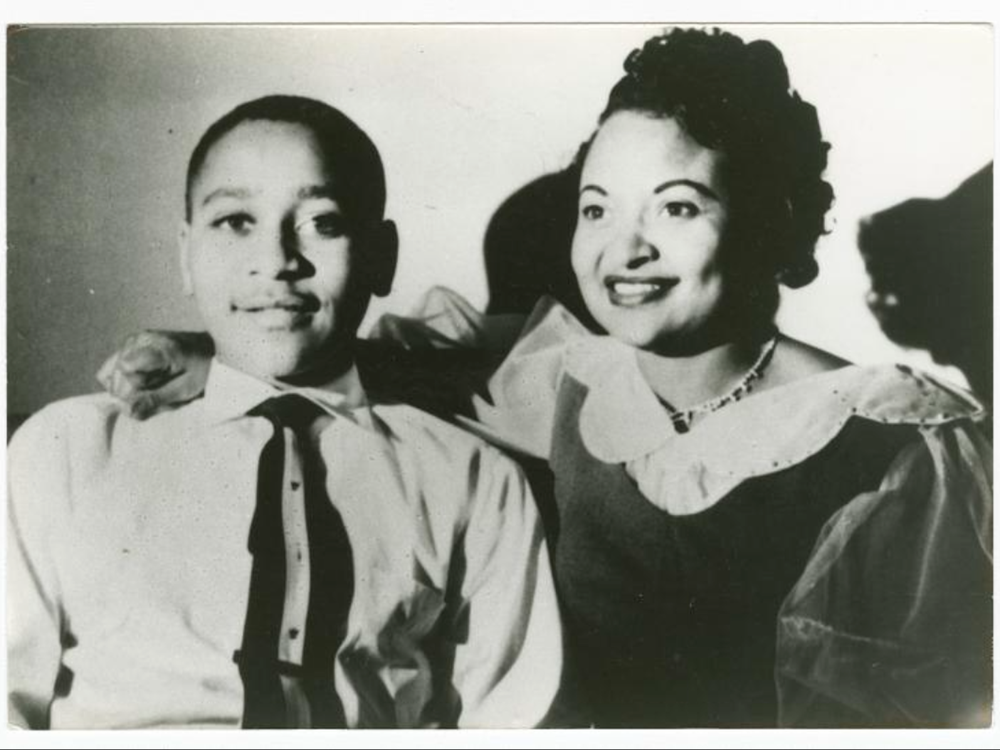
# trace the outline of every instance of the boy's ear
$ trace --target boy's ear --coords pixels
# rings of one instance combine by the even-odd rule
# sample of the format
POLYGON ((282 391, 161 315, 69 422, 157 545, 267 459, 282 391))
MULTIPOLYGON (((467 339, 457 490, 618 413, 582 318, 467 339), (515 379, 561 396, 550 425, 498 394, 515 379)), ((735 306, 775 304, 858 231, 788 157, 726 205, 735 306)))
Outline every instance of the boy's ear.
POLYGON ((179 259, 182 282, 182 287, 184 295, 189 297, 194 295, 194 290, 190 265, 190 226, 186 221, 182 221, 179 227, 178 234, 178 240, 179 259))
POLYGON ((372 292, 375 296, 382 297, 388 295, 391 290, 398 259, 398 234, 394 222, 390 220, 384 220, 371 229, 367 239, 368 249, 367 253, 373 262, 369 267, 371 271, 370 279, 372 292))

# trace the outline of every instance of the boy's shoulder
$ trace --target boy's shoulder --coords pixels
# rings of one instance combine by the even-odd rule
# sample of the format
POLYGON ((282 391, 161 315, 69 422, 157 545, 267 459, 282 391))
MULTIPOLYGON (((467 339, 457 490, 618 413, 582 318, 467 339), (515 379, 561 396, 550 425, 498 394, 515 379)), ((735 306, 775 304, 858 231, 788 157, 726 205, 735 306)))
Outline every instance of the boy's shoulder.
POLYGON ((523 469, 513 458, 485 440, 454 424, 409 405, 391 404, 371 406, 371 412, 390 443, 399 471, 397 478, 405 489, 406 497, 420 501, 424 522, 437 529, 435 536, 454 526, 475 522, 489 527, 489 533, 497 533, 505 523, 532 525, 537 522, 531 489, 523 469))
POLYGON ((470 466, 488 466, 501 470, 509 469, 515 472, 519 470, 515 461, 505 453, 482 438, 453 423, 408 404, 379 404, 370 408, 376 418, 388 431, 397 451, 417 458, 440 471, 450 472, 467 480, 470 466))
POLYGON ((472 454, 483 451, 500 453, 485 440, 455 424, 443 418, 412 405, 401 403, 378 403, 371 407, 372 413, 403 443, 418 446, 420 450, 434 450, 435 448, 472 454))
POLYGON ((8 483, 12 496, 60 496, 74 474, 81 471, 88 473, 91 468, 106 464, 111 453, 116 425, 127 418, 127 407, 108 395, 94 394, 63 399, 45 405, 25 420, 11 437, 8 447, 8 483))
POLYGON ((89 428, 116 422, 119 417, 128 417, 128 408, 126 404, 104 392, 70 397, 48 403, 27 417, 14 434, 12 441, 22 441, 28 437, 40 434, 59 433, 70 429, 89 428))
POLYGON ((183 419, 193 406, 189 404, 174 410, 161 413, 145 420, 134 420, 126 403, 106 393, 95 393, 64 398, 47 404, 26 419, 11 436, 9 450, 12 463, 27 453, 34 461, 39 453, 62 454, 84 448, 98 452, 110 452, 112 446, 130 440, 134 434, 159 432, 167 423, 183 419))

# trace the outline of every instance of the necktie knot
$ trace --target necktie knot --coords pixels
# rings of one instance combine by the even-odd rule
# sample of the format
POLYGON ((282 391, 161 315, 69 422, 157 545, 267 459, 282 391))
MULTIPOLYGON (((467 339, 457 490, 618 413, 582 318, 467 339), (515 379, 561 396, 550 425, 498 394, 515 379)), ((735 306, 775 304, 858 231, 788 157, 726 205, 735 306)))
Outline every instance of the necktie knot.
POLYGON ((247 412, 249 416, 259 416, 268 419, 276 428, 287 427, 296 432, 302 432, 320 416, 326 413, 319 405, 301 395, 293 393, 288 393, 268 399, 247 412))

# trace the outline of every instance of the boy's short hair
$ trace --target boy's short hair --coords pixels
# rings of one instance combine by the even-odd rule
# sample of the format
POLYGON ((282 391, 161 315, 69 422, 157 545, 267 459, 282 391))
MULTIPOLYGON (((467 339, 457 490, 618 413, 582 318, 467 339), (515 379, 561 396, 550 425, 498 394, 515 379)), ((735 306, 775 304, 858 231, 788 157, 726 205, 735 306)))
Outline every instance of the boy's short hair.
POLYGON ((228 133, 244 122, 268 121, 298 124, 310 129, 319 143, 325 164, 335 173, 337 198, 351 222, 367 223, 383 219, 386 199, 386 184, 382 160, 373 142, 359 126, 337 109, 320 101, 300 96, 271 95, 241 104, 213 123, 202 136, 192 153, 187 170, 185 197, 185 218, 191 221, 193 187, 212 147, 228 133))

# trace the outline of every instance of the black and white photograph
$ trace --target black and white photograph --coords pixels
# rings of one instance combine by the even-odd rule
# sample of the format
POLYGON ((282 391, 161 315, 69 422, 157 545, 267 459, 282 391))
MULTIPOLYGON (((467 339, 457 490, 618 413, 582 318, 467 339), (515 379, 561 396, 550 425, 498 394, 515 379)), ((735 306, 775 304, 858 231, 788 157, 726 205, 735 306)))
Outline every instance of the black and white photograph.
POLYGON ((7 739, 39 735, 28 730, 241 730, 422 729, 556 730, 963 729, 974 743, 993 730, 993 166, 995 134, 995 28, 989 23, 822 23, 672 22, 582 23, 7 24, 6 35, 6 645, 7 739))

